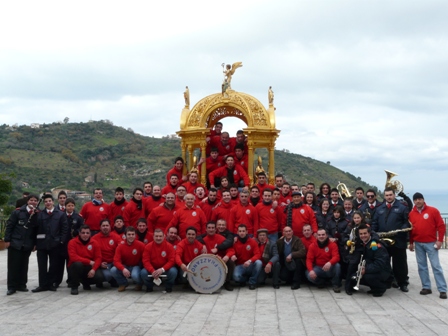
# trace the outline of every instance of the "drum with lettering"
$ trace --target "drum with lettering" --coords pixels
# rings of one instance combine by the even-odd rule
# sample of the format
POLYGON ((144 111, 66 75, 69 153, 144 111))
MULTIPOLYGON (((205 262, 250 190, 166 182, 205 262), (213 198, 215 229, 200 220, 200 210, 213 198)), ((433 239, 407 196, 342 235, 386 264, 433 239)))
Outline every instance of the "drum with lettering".
POLYGON ((193 259, 188 266, 189 271, 187 275, 189 283, 194 290, 199 293, 210 294, 220 289, 225 281, 227 273, 227 267, 224 261, 223 261, 218 257, 212 254, 202 254, 193 259))

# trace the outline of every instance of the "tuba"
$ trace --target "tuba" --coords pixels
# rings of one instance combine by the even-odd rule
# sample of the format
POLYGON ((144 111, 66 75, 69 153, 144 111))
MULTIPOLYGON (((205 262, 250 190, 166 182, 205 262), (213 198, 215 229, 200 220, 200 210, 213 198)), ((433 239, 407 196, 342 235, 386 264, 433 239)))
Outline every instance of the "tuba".
POLYGON ((389 187, 393 189, 396 194, 403 192, 404 189, 402 183, 398 180, 391 181, 393 177, 398 176, 399 175, 395 173, 387 170, 385 170, 387 177, 385 185, 385 189, 389 187))
POLYGON ((336 187, 337 191, 338 190, 340 198, 343 200, 346 198, 352 197, 352 196, 349 190, 345 184, 346 183, 341 183, 339 180, 339 184, 336 187))

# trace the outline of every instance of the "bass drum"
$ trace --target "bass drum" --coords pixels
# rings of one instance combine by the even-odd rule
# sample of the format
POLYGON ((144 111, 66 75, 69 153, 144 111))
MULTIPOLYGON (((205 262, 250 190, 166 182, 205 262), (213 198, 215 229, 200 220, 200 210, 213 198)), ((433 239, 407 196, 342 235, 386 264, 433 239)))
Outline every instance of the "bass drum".
POLYGON ((215 292, 221 288, 225 281, 227 273, 227 267, 224 261, 223 261, 218 257, 212 254, 202 254, 193 259, 188 266, 189 271, 187 275, 189 283, 194 290, 199 293, 210 294, 215 292))

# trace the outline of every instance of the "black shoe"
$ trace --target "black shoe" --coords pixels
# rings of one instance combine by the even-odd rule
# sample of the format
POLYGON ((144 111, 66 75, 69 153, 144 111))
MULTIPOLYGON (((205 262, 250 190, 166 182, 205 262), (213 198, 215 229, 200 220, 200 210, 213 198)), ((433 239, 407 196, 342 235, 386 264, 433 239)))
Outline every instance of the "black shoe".
POLYGON ((167 288, 165 289, 166 293, 171 293, 172 292, 172 288, 167 288))
POLYGON ((233 287, 230 282, 225 282, 224 287, 227 291, 233 291, 233 287))
POLYGON ((47 289, 50 291, 57 291, 57 288, 53 286, 51 286, 47 289))
POLYGON ((353 291, 349 289, 346 289, 345 291, 347 295, 351 295, 349 296, 353 295, 353 291))
POLYGON ((56 288, 60 287, 59 286, 59 284, 55 283, 53 283, 52 286, 56 288))
POLYGON ((29 291, 27 287, 21 287, 17 289, 17 291, 22 292, 28 292, 29 291))
POLYGON ((12 295, 16 293, 16 290, 14 289, 8 289, 7 292, 8 297, 10 295, 12 295))
POLYGON ((43 292, 44 291, 48 291, 48 288, 44 287, 40 287, 40 286, 32 290, 33 293, 43 292))
POLYGON ((366 292, 368 293, 366 294, 372 294, 375 292, 371 290, 370 290, 366 292))
POLYGON ((420 292, 421 295, 425 295, 432 294, 432 290, 430 289, 422 289, 420 292))
POLYGON ((147 286, 146 290, 146 294, 147 293, 153 292, 153 288, 148 288, 147 286))
POLYGON ((317 288, 319 289, 323 289, 327 286, 323 285, 317 285, 317 288))
POLYGON ((246 286, 246 282, 242 282, 240 283, 239 284, 240 287, 245 287, 246 286))
POLYGON ((274 290, 275 289, 279 289, 281 287, 278 285, 273 285, 274 290))
POLYGON ((72 288, 70 293, 72 294, 70 295, 78 295, 79 291, 78 292, 78 288, 72 288))
POLYGON ((383 296, 383 293, 379 292, 375 292, 371 295, 373 295, 373 297, 379 297, 383 296))
POLYGON ((101 283, 97 283, 96 286, 96 288, 104 288, 104 286, 102 282, 101 283))
POLYGON ((119 286, 115 279, 111 279, 109 282, 112 288, 118 288, 119 286))
POLYGON ((250 290, 255 290, 256 289, 256 285, 250 284, 249 287, 250 290))
POLYGON ((439 298, 442 299, 447 299, 447 293, 445 292, 440 292, 440 294, 439 298))
POLYGON ((336 286, 333 286, 333 289, 334 293, 340 293, 341 291, 340 292, 340 287, 336 286))
POLYGON ((91 288, 90 284, 83 284, 83 289, 86 290, 91 290, 91 288))
POLYGON ((400 290, 403 292, 409 292, 407 285, 402 285, 401 287, 400 285, 400 290))
POLYGON ((296 290, 300 288, 300 284, 298 283, 293 283, 291 287, 291 290, 296 290))

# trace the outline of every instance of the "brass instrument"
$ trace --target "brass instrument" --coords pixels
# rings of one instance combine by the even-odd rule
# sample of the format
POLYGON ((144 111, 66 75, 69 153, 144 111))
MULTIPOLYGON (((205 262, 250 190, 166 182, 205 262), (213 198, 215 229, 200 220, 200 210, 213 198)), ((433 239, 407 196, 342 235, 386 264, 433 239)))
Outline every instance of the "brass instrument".
POLYGON ((352 288, 357 291, 359 290, 359 288, 360 282, 362 278, 362 270, 365 266, 366 265, 366 261, 367 260, 363 259, 363 255, 361 255, 360 264, 359 262, 357 273, 356 271, 356 276, 354 277, 356 280, 356 285, 352 288))
POLYGON ((349 253, 352 254, 354 253, 356 244, 356 232, 357 226, 355 226, 351 231, 349 236, 349 240, 347 242, 347 246, 350 248, 349 253))
POLYGON ((339 184, 336 187, 337 191, 338 190, 340 198, 343 200, 344 200, 347 198, 352 197, 352 196, 349 190, 345 184, 346 183, 341 183, 339 180, 339 184))
POLYGON ((391 245, 393 245, 395 244, 395 240, 389 237, 392 237, 399 233, 404 232, 408 232, 412 230, 413 228, 412 222, 410 221, 409 220, 410 227, 405 229, 401 229, 393 230, 386 232, 377 232, 378 236, 391 245))
POLYGON ((396 194, 403 192, 404 189, 402 183, 398 180, 391 181, 392 178, 396 176, 398 176, 399 175, 395 173, 387 170, 385 170, 387 177, 385 185, 385 189, 389 187, 393 189, 396 194))

